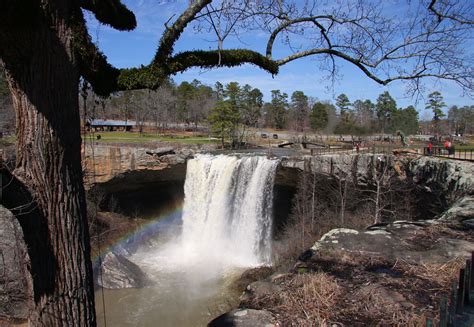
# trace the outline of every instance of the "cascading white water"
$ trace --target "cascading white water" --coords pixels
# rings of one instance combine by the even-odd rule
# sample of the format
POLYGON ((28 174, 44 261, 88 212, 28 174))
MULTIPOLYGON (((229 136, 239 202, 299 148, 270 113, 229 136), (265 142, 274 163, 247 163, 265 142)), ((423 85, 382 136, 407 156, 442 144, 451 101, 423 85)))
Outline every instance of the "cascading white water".
POLYGON ((184 203, 182 240, 185 253, 198 255, 203 261, 217 262, 224 266, 232 266, 245 267, 271 263, 271 241, 273 186, 275 173, 278 162, 261 156, 241 157, 221 155, 217 156, 209 155, 199 155, 188 162, 185 186, 185 199, 184 203))
POLYGON ((115 311, 112 326, 206 326, 211 318, 210 312, 223 312, 238 304, 238 295, 226 284, 231 281, 247 267, 257 266, 271 263, 271 242, 273 187, 275 173, 278 161, 256 156, 252 157, 198 155, 188 163, 185 185, 185 197, 181 227, 179 218, 165 223, 157 234, 155 242, 149 243, 128 258, 139 265, 153 283, 151 287, 107 294, 108 307, 113 307, 115 311))

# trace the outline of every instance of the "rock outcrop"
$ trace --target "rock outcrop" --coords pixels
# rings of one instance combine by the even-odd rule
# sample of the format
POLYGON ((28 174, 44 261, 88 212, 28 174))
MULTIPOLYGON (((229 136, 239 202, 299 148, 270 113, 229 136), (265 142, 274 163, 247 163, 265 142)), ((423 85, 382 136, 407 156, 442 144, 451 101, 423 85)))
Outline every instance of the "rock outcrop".
POLYGON ((6 316, 17 319, 26 319, 32 306, 32 299, 29 290, 31 290, 31 283, 27 269, 27 265, 29 261, 26 245, 23 240, 23 233, 19 223, 12 213, 0 205, 0 316, 6 316))
POLYGON ((140 288, 149 284, 149 281, 145 273, 135 264, 122 255, 112 252, 108 252, 104 257, 102 261, 102 270, 100 275, 97 267, 95 274, 96 284, 102 287, 110 289, 135 288, 140 288))
POLYGON ((267 311, 263 310, 243 309, 236 309, 222 315, 216 318, 209 323, 207 327, 273 327, 277 326, 273 323, 273 318, 271 313, 267 311))
MULTIPOLYGON (((93 183, 105 183, 110 181, 125 174, 130 174, 143 175, 144 180, 148 177, 152 176, 151 172, 165 170, 173 166, 185 165, 187 159, 192 157, 196 150, 190 147, 180 149, 176 149, 169 147, 164 147, 148 148, 128 146, 124 147, 108 145, 104 145, 96 144, 93 149, 88 144, 83 150, 83 166, 86 173, 86 185, 93 183), (94 178, 91 177, 94 173, 94 178)), ((169 172, 170 178, 173 178, 173 172, 169 172)), ((179 178, 184 179, 180 170, 179 178)))
POLYGON ((300 170, 309 170, 317 173, 332 174, 336 175, 341 172, 345 174, 353 175, 360 184, 363 184, 370 180, 373 173, 374 164, 378 161, 382 160, 389 165, 392 172, 397 174, 402 178, 411 178, 414 182, 427 188, 427 192, 436 190, 453 196, 468 194, 474 194, 474 164, 470 162, 440 159, 432 157, 420 156, 389 156, 373 154, 348 154, 343 155, 301 156, 281 159, 281 167, 284 169, 292 168, 300 170))
POLYGON ((334 229, 323 236, 312 248, 314 252, 318 251, 350 254, 355 253, 368 256, 383 258, 389 261, 401 259, 407 262, 421 263, 425 262, 436 263, 442 263, 457 257, 468 257, 474 249, 474 242, 456 237, 456 233, 447 227, 431 222, 416 222, 398 221, 393 223, 371 227, 367 230, 361 231, 350 229, 334 229))
POLYGON ((474 197, 470 196, 465 196, 460 199, 453 204, 451 208, 450 208, 445 212, 442 215, 439 219, 441 221, 453 221, 458 222, 467 226, 468 227, 474 228, 474 197))

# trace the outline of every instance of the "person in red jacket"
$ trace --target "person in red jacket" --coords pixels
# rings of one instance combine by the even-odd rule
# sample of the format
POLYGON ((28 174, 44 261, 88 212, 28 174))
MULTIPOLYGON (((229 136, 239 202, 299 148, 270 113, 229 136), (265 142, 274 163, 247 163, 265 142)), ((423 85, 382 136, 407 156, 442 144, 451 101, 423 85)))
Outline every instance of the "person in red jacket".
POLYGON ((449 139, 446 139, 444 143, 444 147, 447 151, 449 148, 450 144, 449 139))

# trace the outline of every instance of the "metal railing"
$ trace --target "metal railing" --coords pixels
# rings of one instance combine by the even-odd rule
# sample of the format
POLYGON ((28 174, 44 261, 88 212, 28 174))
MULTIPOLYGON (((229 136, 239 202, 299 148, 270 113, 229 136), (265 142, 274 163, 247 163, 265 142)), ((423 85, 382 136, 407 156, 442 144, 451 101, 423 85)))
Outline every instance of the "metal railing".
MULTIPOLYGON (((471 254, 471 259, 466 260, 464 268, 460 269, 458 281, 453 281, 449 299, 446 297, 440 297, 439 322, 438 327, 452 327, 459 326, 459 321, 464 321, 470 318, 466 316, 473 314, 474 300, 474 250, 471 254)), ((426 326, 433 326, 433 320, 429 318, 426 321, 426 326)))
MULTIPOLYGON (((401 146, 392 145, 394 146, 386 145, 369 145, 358 148, 356 147, 331 147, 311 148, 311 155, 315 156, 339 154, 355 154, 359 153, 372 154, 393 154, 395 149, 401 149, 401 146)), ((443 147, 437 146, 432 148, 429 152, 428 147, 420 148, 406 148, 407 150, 420 155, 451 159, 459 160, 474 161, 474 149, 464 149, 456 150, 454 147, 449 150, 443 147)))
MULTIPOLYGON (((311 155, 317 156, 321 155, 340 154, 355 154, 359 153, 370 154, 393 154, 394 149, 400 149, 400 146, 392 145, 367 145, 365 146, 360 146, 358 150, 357 147, 335 147, 315 148, 311 148, 311 155)), ((422 154, 422 149, 409 149, 421 154, 422 154)))
POLYGON ((455 159, 459 160, 474 161, 474 149, 464 149, 456 150, 454 147, 450 149, 443 148, 445 147, 435 146, 437 147, 432 147, 431 152, 428 147, 423 148, 423 155, 430 156, 445 158, 455 159))

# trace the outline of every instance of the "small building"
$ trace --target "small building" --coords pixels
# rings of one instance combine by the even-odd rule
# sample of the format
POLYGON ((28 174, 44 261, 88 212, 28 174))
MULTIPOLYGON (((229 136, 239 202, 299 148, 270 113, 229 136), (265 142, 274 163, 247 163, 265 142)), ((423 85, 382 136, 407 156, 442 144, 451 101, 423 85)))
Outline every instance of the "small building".
POLYGON ((88 130, 94 129, 96 131, 131 131, 136 125, 135 121, 127 120, 128 121, 120 120, 95 119, 91 119, 85 124, 88 130))

